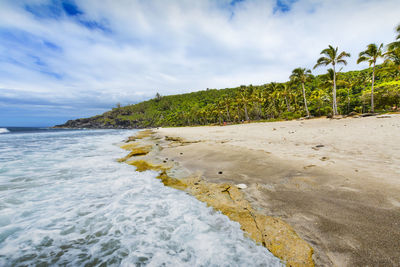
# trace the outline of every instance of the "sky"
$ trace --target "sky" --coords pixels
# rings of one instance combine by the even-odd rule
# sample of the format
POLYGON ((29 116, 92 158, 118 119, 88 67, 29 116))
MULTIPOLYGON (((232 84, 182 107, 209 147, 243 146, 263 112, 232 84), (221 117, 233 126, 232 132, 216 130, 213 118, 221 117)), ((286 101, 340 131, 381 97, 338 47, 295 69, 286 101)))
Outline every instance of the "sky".
MULTIPOLYGON (((353 55, 343 71, 366 68, 366 64, 356 65, 357 55, 370 43, 389 43, 395 39, 394 27, 400 23, 399 0, 178 0, 64 0, 0 0, 0 126, 50 126, 63 123, 67 120, 91 116, 103 113, 118 104, 125 105, 153 98, 157 92, 163 95, 177 94, 214 88, 225 88, 251 84, 255 85, 286 81, 294 68, 303 67, 312 69, 321 51, 330 44, 353 55)), ((327 72, 324 67, 312 71, 317 74, 327 72)))

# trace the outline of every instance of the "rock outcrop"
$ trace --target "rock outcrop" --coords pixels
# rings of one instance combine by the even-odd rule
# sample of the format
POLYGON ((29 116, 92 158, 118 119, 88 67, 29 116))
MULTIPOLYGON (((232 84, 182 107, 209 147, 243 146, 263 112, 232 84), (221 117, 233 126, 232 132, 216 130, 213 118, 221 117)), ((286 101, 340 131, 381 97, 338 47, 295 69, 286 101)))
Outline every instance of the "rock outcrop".
MULTIPOLYGON (((140 171, 152 170, 160 172, 157 178, 161 180, 164 185, 188 192, 188 193, 227 216, 232 220, 238 222, 245 233, 256 242, 264 246, 288 266, 314 266, 314 262, 312 258, 313 252, 312 247, 298 236, 292 227, 281 219, 263 214, 254 210, 250 204, 245 198, 238 186, 225 183, 211 183, 200 177, 190 177, 180 179, 172 177, 171 170, 175 167, 169 165, 154 163, 150 162, 155 158, 143 156, 149 154, 149 143, 155 142, 152 139, 152 132, 148 130, 140 132, 135 136, 129 138, 127 143, 121 146, 124 149, 131 151, 122 161, 134 166, 140 171), (148 152, 144 154, 137 152, 142 150, 148 152)), ((184 142, 184 140, 166 140, 171 143, 184 142)))

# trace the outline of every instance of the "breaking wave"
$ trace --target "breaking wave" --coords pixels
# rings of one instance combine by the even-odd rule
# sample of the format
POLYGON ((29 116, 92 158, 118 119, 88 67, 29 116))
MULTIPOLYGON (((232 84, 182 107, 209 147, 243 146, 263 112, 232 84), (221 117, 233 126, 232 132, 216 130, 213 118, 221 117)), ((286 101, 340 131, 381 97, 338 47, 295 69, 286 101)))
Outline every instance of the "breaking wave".
POLYGON ((0 128, 0 134, 11 132, 6 128, 0 128))

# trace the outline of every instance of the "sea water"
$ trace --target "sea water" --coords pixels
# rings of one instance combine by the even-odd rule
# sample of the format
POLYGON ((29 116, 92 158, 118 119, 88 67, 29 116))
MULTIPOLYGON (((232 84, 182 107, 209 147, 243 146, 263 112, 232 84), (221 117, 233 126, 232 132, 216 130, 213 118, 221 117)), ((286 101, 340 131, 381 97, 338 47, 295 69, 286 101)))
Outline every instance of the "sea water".
POLYGON ((158 173, 150 171, 140 173, 135 171, 135 167, 115 161, 117 158, 125 156, 127 152, 119 148, 117 144, 127 137, 134 134, 134 130, 86 130, 60 131, 41 129, 12 130, 3 128, 0 138, 0 266, 39 266, 56 265, 79 266, 275 266, 281 266, 281 262, 262 246, 257 245, 243 234, 238 223, 230 221, 227 217, 215 211, 184 192, 164 186, 156 177, 158 173))

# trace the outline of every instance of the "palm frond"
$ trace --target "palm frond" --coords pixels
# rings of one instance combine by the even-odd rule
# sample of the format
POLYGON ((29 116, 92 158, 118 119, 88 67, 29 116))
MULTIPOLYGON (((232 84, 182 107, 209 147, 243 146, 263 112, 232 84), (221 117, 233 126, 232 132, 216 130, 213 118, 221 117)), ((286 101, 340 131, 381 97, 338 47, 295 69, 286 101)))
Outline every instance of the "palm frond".
POLYGON ((368 57, 364 56, 361 55, 361 53, 360 53, 360 57, 358 58, 357 63, 358 64, 362 62, 368 61, 370 59, 368 57))
POLYGON ((345 57, 351 57, 351 54, 344 51, 340 53, 338 57, 337 56, 338 61, 344 58, 345 57))
POLYGON ((332 60, 330 58, 326 57, 320 57, 317 61, 316 65, 312 68, 314 69, 320 66, 324 66, 322 65, 326 66, 330 64, 331 64, 332 60))

